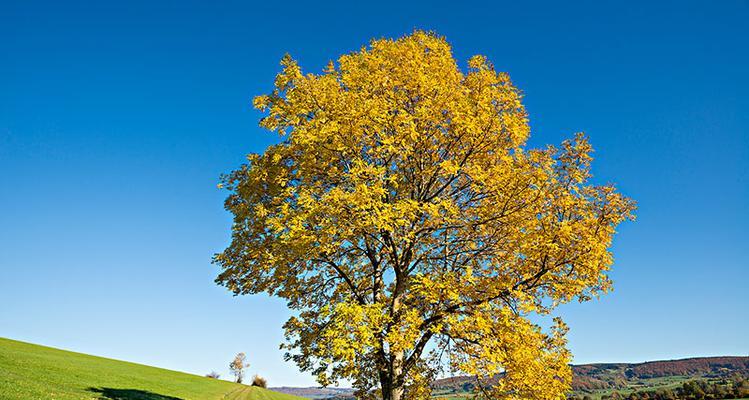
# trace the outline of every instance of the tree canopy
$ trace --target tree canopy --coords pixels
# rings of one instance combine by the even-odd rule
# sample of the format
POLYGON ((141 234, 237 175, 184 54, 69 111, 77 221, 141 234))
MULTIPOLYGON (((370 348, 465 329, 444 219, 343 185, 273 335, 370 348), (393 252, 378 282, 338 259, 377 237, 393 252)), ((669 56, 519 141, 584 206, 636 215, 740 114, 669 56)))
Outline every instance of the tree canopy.
POLYGON ((564 323, 558 317, 551 328, 543 329, 528 318, 532 315, 550 315, 558 303, 587 300, 611 289, 607 273, 613 262, 610 248, 617 224, 633 217, 634 203, 610 186, 590 184, 591 145, 582 133, 556 147, 529 149, 526 145, 530 130, 521 95, 506 73, 498 72, 484 56, 473 56, 464 73, 459 67, 445 38, 419 30, 403 38, 374 40, 359 51, 342 56, 319 74, 303 74, 298 64, 286 55, 272 93, 254 98, 255 107, 266 112, 260 126, 279 133, 281 141, 261 154, 249 154, 246 164, 222 178, 222 186, 231 191, 224 206, 234 215, 231 244, 213 260, 223 269, 216 281, 238 295, 265 292, 285 299, 295 314, 285 325, 287 357, 315 375, 323 386, 346 378, 354 382, 359 398, 414 399, 429 397, 428 381, 443 368, 475 376, 481 381, 502 372, 500 382, 484 391, 483 396, 534 399, 564 398, 571 381, 564 323))

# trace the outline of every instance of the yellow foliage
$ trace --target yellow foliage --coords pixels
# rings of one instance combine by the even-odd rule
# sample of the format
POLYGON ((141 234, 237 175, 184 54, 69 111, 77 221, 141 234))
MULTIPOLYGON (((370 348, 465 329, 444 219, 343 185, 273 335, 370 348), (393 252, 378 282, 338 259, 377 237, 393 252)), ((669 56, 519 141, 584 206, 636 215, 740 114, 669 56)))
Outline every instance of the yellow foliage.
POLYGON ((354 381, 361 397, 369 397, 378 386, 384 399, 428 396, 428 381, 442 361, 436 355, 445 355, 454 370, 484 378, 503 371, 501 382, 483 394, 493 398, 563 399, 571 379, 561 319, 549 332, 528 321, 529 314, 550 314, 559 303, 587 300, 611 289, 607 272, 614 260, 609 249, 617 224, 633 217, 634 203, 608 186, 589 185, 592 148, 582 133, 556 147, 526 149, 530 130, 520 91, 482 56, 470 58, 466 72, 460 70, 445 39, 420 30, 397 40, 379 39, 359 51, 342 56, 319 74, 305 74, 291 57, 285 56, 272 93, 255 98, 253 105, 266 113, 260 125, 281 135, 281 142, 260 154, 249 155, 247 164, 223 178, 222 185, 231 192, 225 206, 235 215, 231 245, 214 259, 224 270, 216 281, 238 294, 266 292, 284 298, 298 314, 286 323, 288 357, 327 385, 344 378, 354 381))

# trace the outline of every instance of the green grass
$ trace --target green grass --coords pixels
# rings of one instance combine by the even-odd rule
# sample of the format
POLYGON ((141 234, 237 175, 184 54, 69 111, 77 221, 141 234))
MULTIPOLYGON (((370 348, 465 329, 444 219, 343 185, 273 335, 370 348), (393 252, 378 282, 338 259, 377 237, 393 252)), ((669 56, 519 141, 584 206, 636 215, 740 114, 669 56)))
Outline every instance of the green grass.
POLYGON ((26 400, 30 399, 73 400, 85 399, 90 400, 294 400, 302 398, 254 387, 158 368, 71 352, 0 338, 0 400, 26 400))

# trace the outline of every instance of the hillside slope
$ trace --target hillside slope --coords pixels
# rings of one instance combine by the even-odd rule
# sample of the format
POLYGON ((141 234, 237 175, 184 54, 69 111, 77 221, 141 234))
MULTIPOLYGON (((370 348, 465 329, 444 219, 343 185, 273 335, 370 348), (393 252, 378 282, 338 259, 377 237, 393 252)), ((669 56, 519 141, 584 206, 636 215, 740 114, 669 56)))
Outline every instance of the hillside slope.
POLYGON ((254 387, 153 367, 66 351, 0 338, 0 400, 50 399, 63 400, 267 400, 297 400, 302 398, 254 387))
MULTIPOLYGON (((677 360, 668 360, 639 363, 609 363, 572 365, 573 373, 572 389, 576 395, 592 394, 594 399, 615 390, 626 393, 636 390, 643 390, 674 387, 679 385, 688 380, 705 380, 725 378, 738 375, 745 377, 749 376, 749 357, 702 357, 677 360)), ((436 380, 433 386, 437 394, 453 395, 470 392, 474 390, 475 379, 466 375, 436 380)))
POLYGON ((574 377, 573 382, 573 389, 577 390, 618 388, 624 386, 629 381, 640 381, 660 378, 679 377, 702 378, 710 378, 727 377, 733 374, 738 374, 749 377, 749 357, 701 357, 676 360, 667 360, 628 364, 622 363, 587 364, 573 366, 574 377))

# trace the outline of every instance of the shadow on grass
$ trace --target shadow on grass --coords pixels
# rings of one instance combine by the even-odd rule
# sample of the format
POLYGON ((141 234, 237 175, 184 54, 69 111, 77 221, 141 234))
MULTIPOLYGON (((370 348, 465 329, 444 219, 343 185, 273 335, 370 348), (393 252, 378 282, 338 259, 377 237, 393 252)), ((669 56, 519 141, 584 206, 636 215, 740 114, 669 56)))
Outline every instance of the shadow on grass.
POLYGON ((180 398, 171 396, 163 395, 144 390, 132 389, 98 388, 92 388, 94 387, 86 389, 89 391, 100 395, 99 399, 104 400, 185 400, 180 398))

